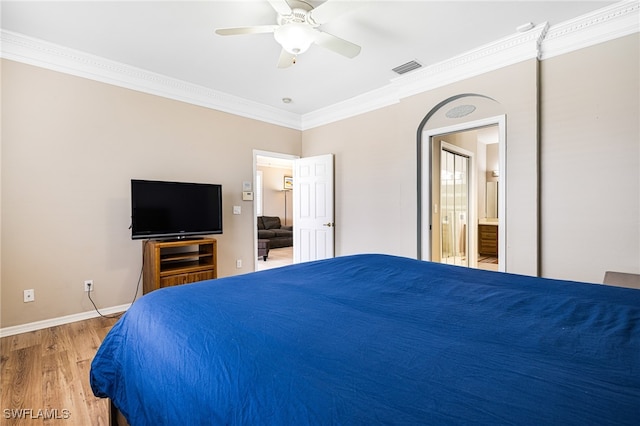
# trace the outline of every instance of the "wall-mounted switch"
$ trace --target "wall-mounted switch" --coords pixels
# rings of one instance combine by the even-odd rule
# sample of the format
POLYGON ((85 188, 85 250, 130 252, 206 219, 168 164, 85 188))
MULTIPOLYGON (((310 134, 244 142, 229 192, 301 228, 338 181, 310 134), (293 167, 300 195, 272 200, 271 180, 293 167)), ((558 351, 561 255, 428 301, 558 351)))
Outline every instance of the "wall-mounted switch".
POLYGON ((236 215, 240 215, 241 213, 241 206, 233 206, 233 214, 236 215))

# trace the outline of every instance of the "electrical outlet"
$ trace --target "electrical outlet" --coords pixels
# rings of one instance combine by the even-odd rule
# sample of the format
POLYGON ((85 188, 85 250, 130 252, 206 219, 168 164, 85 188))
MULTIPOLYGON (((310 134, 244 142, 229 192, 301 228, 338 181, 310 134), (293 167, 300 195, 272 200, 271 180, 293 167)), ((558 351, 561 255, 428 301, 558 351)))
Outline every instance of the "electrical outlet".
POLYGON ((34 289, 27 289, 29 290, 24 290, 24 301, 25 303, 29 302, 33 302, 35 300, 35 296, 34 289))
POLYGON ((237 259, 236 262, 236 268, 240 269, 241 267, 242 269, 242 261, 241 259, 237 259))
POLYGON ((94 288, 93 281, 94 280, 85 280, 84 283, 84 291, 87 292, 92 292, 94 288))

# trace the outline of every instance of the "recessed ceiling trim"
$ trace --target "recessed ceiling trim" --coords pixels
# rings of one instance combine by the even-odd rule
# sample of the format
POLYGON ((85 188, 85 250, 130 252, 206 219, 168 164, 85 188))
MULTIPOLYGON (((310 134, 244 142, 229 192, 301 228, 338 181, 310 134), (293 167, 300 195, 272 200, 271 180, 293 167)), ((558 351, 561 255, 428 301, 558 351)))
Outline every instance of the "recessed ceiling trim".
POLYGON ((594 12, 585 14, 551 27, 548 32, 541 47, 541 60, 547 59, 587 47, 639 32, 640 28, 640 3, 636 0, 630 0, 617 3, 594 12))
POLYGON ((146 93, 180 101, 278 125, 299 130, 301 126, 300 115, 177 79, 90 54, 20 34, 0 29, 0 57, 48 69, 146 93))
POLYGON ((320 126, 342 119, 354 116, 372 110, 372 103, 380 108, 398 103, 401 99, 443 86, 529 59, 538 57, 540 39, 546 32, 549 25, 545 23, 538 26, 526 34, 518 33, 431 66, 427 66, 408 74, 392 79, 388 86, 371 92, 313 112, 302 116, 302 130, 320 126))
POLYGON ((550 28, 544 23, 525 33, 519 33, 434 65, 420 68, 414 72, 392 79, 389 85, 328 107, 303 115, 297 114, 120 63, 5 30, 0 30, 0 57, 121 87, 197 105, 297 130, 304 130, 337 121, 397 103, 403 98, 481 74, 534 57, 545 59, 640 31, 640 3, 636 0, 617 3, 550 28))
POLYGON ((425 67, 409 75, 397 78, 392 81, 402 87, 402 97, 410 96, 419 93, 457 81, 478 75, 510 65, 538 57, 540 43, 549 28, 548 23, 543 23, 526 33, 517 33, 441 62, 432 66, 425 67))

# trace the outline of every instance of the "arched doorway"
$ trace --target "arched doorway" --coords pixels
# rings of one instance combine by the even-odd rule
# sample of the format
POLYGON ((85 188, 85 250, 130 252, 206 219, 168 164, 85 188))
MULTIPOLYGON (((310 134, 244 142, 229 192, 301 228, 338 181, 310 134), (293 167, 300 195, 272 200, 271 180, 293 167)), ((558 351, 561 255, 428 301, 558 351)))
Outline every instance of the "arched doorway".
POLYGON ((418 127, 417 142, 418 164, 418 259, 452 263, 467 266, 506 271, 506 117, 501 105, 491 98, 477 94, 462 94, 446 99, 437 105, 427 114, 418 127), (487 236, 485 229, 494 230, 496 235, 495 250, 495 266, 481 265, 478 259, 487 259, 486 253, 480 255, 479 251, 487 250, 480 239, 487 236), (498 166, 487 164, 487 154, 482 145, 488 142, 481 140, 480 134, 492 134, 497 145, 498 166), (461 172, 450 171, 444 161, 450 154, 441 154, 443 145, 447 147, 459 164, 466 164, 467 181, 463 184, 461 172), (488 217, 486 212, 493 211, 488 204, 496 200, 495 210, 498 217, 488 217), (463 199, 467 206, 453 205, 453 200, 459 204, 463 199), (486 197, 495 185, 496 191, 492 196, 486 197), (457 151, 463 155, 459 158, 455 157, 457 151), (497 184, 488 185, 489 180, 497 184), (481 225, 492 225, 491 229, 481 225))

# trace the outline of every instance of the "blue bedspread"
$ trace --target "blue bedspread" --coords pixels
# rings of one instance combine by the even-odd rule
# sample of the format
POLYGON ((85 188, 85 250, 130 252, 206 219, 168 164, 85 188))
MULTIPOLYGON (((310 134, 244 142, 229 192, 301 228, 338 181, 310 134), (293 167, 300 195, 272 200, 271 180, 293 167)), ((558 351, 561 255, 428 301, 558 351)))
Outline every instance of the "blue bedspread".
POLYGON ((617 424, 640 425, 640 290, 611 287, 482 271, 382 255, 354 255, 154 291, 137 301, 108 334, 91 365, 91 385, 95 395, 111 398, 132 425, 165 425, 444 424, 617 424))

